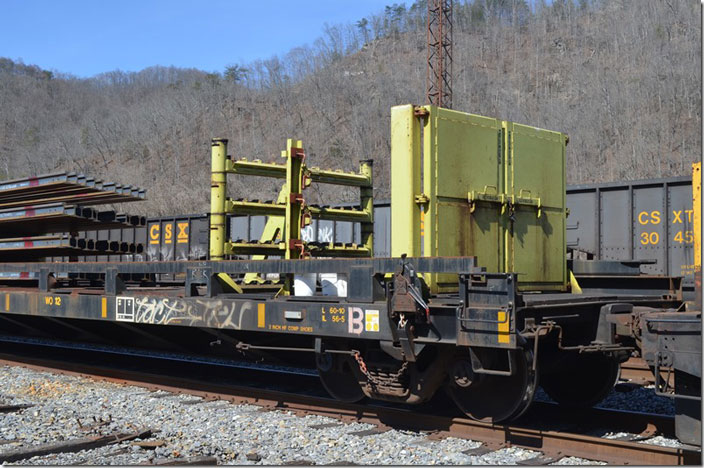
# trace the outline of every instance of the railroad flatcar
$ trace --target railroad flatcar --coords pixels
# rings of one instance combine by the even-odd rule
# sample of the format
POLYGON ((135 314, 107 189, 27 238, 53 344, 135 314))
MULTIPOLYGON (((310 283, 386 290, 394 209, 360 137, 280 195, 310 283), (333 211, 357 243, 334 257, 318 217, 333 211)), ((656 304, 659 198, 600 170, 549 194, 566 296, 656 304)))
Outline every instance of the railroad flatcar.
MULTIPOLYGON (((467 416, 496 423, 517 418, 530 406, 539 385, 557 402, 569 408, 595 405, 610 392, 619 376, 620 363, 643 350, 658 376, 663 367, 675 368, 678 396, 691 392, 702 367, 680 367, 680 353, 663 353, 658 340, 672 339, 671 323, 677 324, 676 336, 697 340, 701 333, 701 312, 685 310, 680 277, 641 275, 639 262, 568 259, 565 172, 566 134, 432 106, 404 105, 391 109, 391 156, 390 251, 384 258, 375 254, 372 160, 361 161, 359 173, 349 173, 308 167, 302 141, 289 139, 280 164, 229 158, 225 138, 211 141, 211 208, 207 222, 208 252, 192 253, 191 244, 179 246, 179 237, 207 232, 202 220, 163 220, 148 225, 149 239, 158 242, 160 256, 117 260, 0 263, 0 271, 32 273, 30 285, 7 282, 0 288, 0 321, 6 333, 61 335, 116 343, 281 360, 307 360, 317 369, 323 386, 333 397, 350 402, 368 398, 411 404, 423 403, 443 390, 467 416), (283 182, 276 202, 228 198, 227 174, 272 177, 283 182), (305 189, 315 182, 359 188, 359 205, 352 207, 317 206, 306 203, 305 189), (305 237, 312 222, 356 224, 359 236, 347 243, 332 236, 305 237), (239 222, 237 216, 266 216, 259 239, 233 237, 239 222), (167 234, 173 244, 163 251, 167 234)), ((687 415, 694 416, 699 400, 685 408, 687 415)))

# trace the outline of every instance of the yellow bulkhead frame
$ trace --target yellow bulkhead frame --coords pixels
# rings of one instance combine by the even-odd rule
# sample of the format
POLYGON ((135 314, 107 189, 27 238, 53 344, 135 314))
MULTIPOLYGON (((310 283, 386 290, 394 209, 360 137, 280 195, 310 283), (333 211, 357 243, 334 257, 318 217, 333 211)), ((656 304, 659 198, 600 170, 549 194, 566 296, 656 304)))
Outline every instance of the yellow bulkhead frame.
MULTIPOLYGON (((518 272, 519 289, 567 290, 565 229, 565 149, 567 138, 564 134, 491 118, 430 106, 417 107, 406 105, 391 108, 391 128, 392 256, 476 256, 478 264, 490 272, 518 272)), ((427 274, 425 278, 433 293, 457 290, 457 275, 427 274)))
POLYGON ((693 171, 692 181, 693 193, 693 208, 694 216, 693 220, 694 240, 694 258, 695 270, 701 270, 701 254, 702 246, 701 242, 702 232, 701 220, 702 214, 701 185, 702 181, 701 168, 701 163, 696 163, 692 165, 693 171))
POLYGON ((701 261, 702 253, 702 200, 701 189, 702 181, 701 166, 701 162, 692 165, 692 181, 693 205, 694 257, 695 293, 696 294, 695 307, 701 310, 702 302, 701 273, 702 265, 701 261))

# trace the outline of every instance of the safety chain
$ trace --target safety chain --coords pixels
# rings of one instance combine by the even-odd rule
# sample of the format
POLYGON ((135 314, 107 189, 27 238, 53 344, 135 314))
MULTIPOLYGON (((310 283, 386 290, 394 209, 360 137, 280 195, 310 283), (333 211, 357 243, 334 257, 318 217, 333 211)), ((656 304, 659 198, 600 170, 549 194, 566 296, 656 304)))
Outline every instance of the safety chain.
POLYGON ((374 377, 369 371, 359 351, 354 350, 353 356, 357 362, 360 370, 367 379, 369 384, 374 388, 386 386, 394 382, 399 382, 401 378, 407 370, 408 366, 408 361, 404 361, 398 371, 389 374, 389 377, 374 377))
POLYGON ((510 199, 509 198, 508 205, 508 209, 509 219, 511 222, 515 222, 515 206, 512 200, 510 199))

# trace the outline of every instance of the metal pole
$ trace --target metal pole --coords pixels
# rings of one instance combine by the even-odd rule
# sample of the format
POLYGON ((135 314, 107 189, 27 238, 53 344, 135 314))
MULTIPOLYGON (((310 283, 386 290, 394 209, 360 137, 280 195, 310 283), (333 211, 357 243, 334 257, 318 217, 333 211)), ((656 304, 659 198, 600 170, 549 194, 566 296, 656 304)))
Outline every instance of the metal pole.
POLYGON ((453 60, 452 56, 453 0, 428 0, 427 5, 427 58, 426 81, 426 96, 429 104, 452 109, 452 76, 453 60))
POLYGON ((373 256, 373 237, 374 227, 373 198, 373 159, 360 160, 360 174, 366 176, 370 182, 368 187, 360 187, 360 209, 369 214, 369 221, 361 223, 361 242, 369 251, 371 256, 373 256))
POLYGON ((210 221, 210 243, 209 248, 210 260, 220 260, 224 259, 225 242, 226 232, 226 215, 225 211, 226 195, 226 171, 225 171, 227 152, 227 146, 228 140, 221 138, 213 138, 211 144, 211 198, 210 221))

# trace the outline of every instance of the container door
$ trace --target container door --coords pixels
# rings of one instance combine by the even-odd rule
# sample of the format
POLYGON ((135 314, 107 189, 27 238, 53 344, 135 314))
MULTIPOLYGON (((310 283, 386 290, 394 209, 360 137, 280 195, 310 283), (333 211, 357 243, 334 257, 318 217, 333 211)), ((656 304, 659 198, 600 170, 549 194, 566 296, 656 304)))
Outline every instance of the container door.
MULTIPOLYGON (((500 120, 429 106, 430 116, 424 127, 423 182, 423 193, 427 200, 420 199, 424 209, 423 256, 476 256, 478 265, 490 272, 502 271, 502 242, 504 223, 501 216, 504 171, 501 144, 502 130, 500 120)), ((428 282, 433 292, 452 291, 457 290, 457 275, 438 274, 428 282)))
POLYGON ((506 257, 505 271, 518 272, 518 280, 524 289, 534 287, 564 289, 566 281, 565 208, 565 138, 563 134, 505 121, 506 139, 506 191, 508 202, 505 209, 511 227, 506 235, 506 257))

